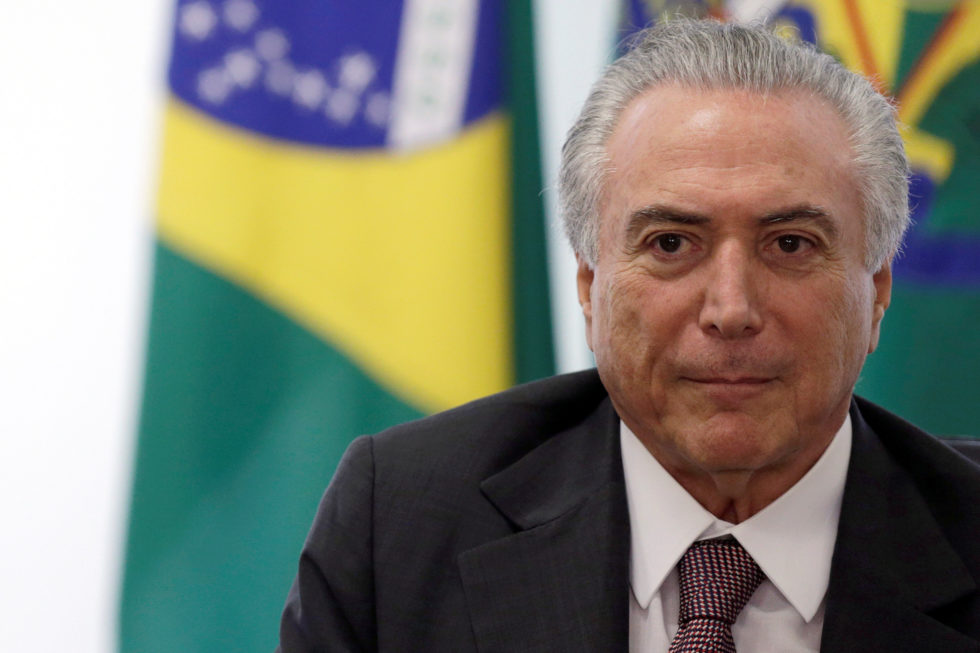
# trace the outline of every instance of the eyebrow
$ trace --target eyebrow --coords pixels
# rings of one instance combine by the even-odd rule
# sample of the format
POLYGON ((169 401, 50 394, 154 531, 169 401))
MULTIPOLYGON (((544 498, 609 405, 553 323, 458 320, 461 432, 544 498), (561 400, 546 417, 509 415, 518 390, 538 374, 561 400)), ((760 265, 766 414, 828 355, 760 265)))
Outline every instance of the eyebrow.
POLYGON ((654 224, 699 225, 710 223, 710 218, 697 214, 684 212, 661 206, 648 206, 634 211, 629 218, 626 231, 628 242, 636 240, 647 226, 654 224))
MULTIPOLYGON (((652 224, 699 225, 710 223, 712 218, 699 214, 681 211, 668 207, 656 205, 641 208, 633 212, 629 218, 626 231, 628 240, 633 241, 639 237, 645 228, 652 224)), ((828 233, 828 237, 835 238, 839 235, 839 230, 825 210, 808 204, 795 206, 765 214, 758 220, 763 225, 799 222, 812 222, 828 233)))
POLYGON ((830 238, 834 239, 839 236, 839 229, 827 212, 820 208, 809 205, 801 205, 767 214, 759 221, 763 224, 776 224, 796 222, 811 222, 825 231, 830 238))

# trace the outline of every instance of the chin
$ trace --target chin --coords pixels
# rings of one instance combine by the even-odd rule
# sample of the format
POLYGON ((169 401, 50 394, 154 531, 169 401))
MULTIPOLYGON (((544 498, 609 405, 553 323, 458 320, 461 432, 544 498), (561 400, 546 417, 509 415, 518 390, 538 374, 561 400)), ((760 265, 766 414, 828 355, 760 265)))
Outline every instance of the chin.
POLYGON ((773 435, 776 431, 754 423, 748 424, 741 420, 732 420, 733 423, 717 424, 706 424, 688 437, 684 443, 684 448, 694 464, 707 471, 752 471, 776 465, 790 457, 795 448, 784 439, 774 439, 773 435))

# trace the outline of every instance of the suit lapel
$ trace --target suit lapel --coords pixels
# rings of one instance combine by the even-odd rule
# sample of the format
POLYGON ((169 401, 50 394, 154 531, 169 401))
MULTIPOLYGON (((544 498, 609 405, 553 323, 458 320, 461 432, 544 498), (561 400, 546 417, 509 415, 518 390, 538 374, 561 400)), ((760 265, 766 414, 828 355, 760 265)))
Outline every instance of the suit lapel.
POLYGON ((474 632, 480 653, 496 651, 625 651, 628 634, 628 601, 629 523, 618 438, 618 419, 608 399, 585 422, 552 437, 511 466, 486 480, 481 486, 486 497, 515 527, 515 534, 463 553, 458 561, 474 632))
POLYGON ((977 651, 977 642, 948 627, 933 617, 943 607, 977 589, 968 570, 949 543, 911 479, 893 459, 856 408, 852 406, 853 444, 830 580, 821 649, 828 652, 869 651, 911 652, 940 651, 944 653, 977 651))

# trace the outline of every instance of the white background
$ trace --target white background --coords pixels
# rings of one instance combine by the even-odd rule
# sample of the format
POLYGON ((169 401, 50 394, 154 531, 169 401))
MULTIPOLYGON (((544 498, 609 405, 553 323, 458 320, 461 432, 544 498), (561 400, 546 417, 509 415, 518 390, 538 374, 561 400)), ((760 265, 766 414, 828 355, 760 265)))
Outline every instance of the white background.
MULTIPOLYGON (((80 3, 55 0, 5 3, 0 21, 0 524, 0 651, 95 653, 114 650, 116 608, 140 385, 152 237, 153 195, 172 5, 170 0, 90 0, 80 3)), ((608 40, 587 37, 608 32, 615 3, 601 0, 538 1, 543 117, 552 122, 541 138, 550 165, 573 114, 608 54, 608 40)), ((563 370, 588 366, 570 272, 570 257, 556 246, 555 264, 562 270, 555 302, 569 338, 561 338, 560 360, 563 370)))
POLYGON ((91 0, 80 3, 55 0, 4 3, 0 26, 0 524, 0 651, 111 651, 140 370, 152 227, 152 193, 170 6, 165 0, 91 0))

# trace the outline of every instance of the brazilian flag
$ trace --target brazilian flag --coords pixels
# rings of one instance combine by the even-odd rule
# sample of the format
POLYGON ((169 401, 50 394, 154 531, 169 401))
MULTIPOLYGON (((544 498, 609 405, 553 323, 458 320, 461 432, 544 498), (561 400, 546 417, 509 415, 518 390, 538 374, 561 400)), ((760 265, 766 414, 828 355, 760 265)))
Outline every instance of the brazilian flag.
POLYGON ((980 102, 980 0, 795 0, 767 3, 712 0, 632 0, 625 5, 628 30, 661 17, 666 12, 734 20, 771 20, 790 38, 803 38, 838 58, 843 64, 875 81, 880 91, 895 100, 912 171, 910 201, 913 225, 905 240, 904 251, 895 263, 893 297, 883 323, 880 347, 867 361, 856 391, 939 435, 980 437, 980 413, 977 408, 980 379, 980 102))
POLYGON ((176 5, 157 207, 157 238, 150 330, 120 616, 120 646, 122 651, 270 651, 277 643, 278 620, 316 504, 348 442, 353 438, 553 372, 538 159, 529 3, 498 0, 292 0, 179 0, 176 5))

